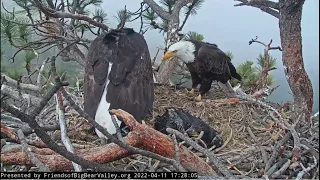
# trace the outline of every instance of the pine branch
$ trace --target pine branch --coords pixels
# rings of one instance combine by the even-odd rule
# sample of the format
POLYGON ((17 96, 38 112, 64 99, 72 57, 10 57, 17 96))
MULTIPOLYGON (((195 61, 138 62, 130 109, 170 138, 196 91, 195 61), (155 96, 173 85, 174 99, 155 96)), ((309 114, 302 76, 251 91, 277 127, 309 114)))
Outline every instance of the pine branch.
POLYGON ((279 10, 279 3, 270 1, 268 0, 248 0, 250 1, 246 0, 235 0, 238 1, 242 2, 233 6, 263 6, 271 8, 278 10, 279 10))
MULTIPOLYGON (((21 89, 32 90, 30 91, 40 92, 41 90, 41 88, 32 84, 28 84, 20 83, 19 85, 21 89)), ((9 84, 10 85, 14 87, 17 87, 18 83, 17 80, 15 80, 11 78, 3 73, 1 73, 1 81, 3 81, 3 80, 9 84)))
POLYGON ((142 2, 144 2, 153 10, 157 13, 157 15, 163 19, 169 20, 170 18, 170 14, 155 2, 152 0, 145 0, 142 2))
POLYGON ((23 134, 22 130, 18 130, 17 135, 19 138, 22 145, 22 148, 26 153, 30 159, 30 161, 34 164, 39 168, 40 172, 50 172, 50 169, 37 158, 31 151, 26 141, 24 133, 23 134))
POLYGON ((269 66, 270 62, 270 58, 269 53, 270 50, 277 50, 275 49, 282 51, 282 50, 280 46, 276 47, 271 47, 272 42, 272 38, 268 44, 266 44, 262 42, 257 40, 258 38, 258 36, 255 37, 257 38, 249 40, 249 45, 250 45, 255 42, 256 43, 262 44, 264 47, 264 68, 263 66, 260 75, 260 77, 257 83, 258 84, 257 89, 261 89, 265 86, 267 81, 267 77, 269 73, 269 71, 276 69, 274 68, 269 66))
POLYGON ((45 7, 39 0, 34 0, 35 6, 36 6, 44 13, 48 16, 50 17, 57 18, 69 18, 73 19, 82 20, 87 22, 97 27, 99 27, 104 30, 107 31, 109 30, 109 27, 102 23, 98 22, 91 18, 85 15, 77 14, 77 15, 69 13, 65 13, 56 11, 50 8, 45 7))
POLYGON ((277 18, 278 19, 280 18, 279 7, 279 3, 266 0, 249 0, 251 1, 245 0, 235 0, 233 1, 238 1, 242 3, 236 4, 234 5, 235 7, 240 6, 250 6, 258 8, 264 12, 265 12, 277 18))
MULTIPOLYGON (((35 118, 42 110, 54 94, 63 86, 65 86, 69 84, 65 82, 61 82, 59 77, 57 76, 55 77, 56 83, 48 92, 42 99, 38 107, 35 108, 30 114, 31 115, 26 114, 15 108, 9 105, 1 100, 1 106, 2 108, 28 124, 35 132, 38 137, 51 149, 65 157, 67 159, 83 166, 83 167, 92 169, 100 171, 105 171, 108 169, 107 168, 100 164, 91 162, 80 157, 74 154, 69 152, 63 147, 56 144, 51 138, 39 125, 36 121, 35 118)), ((54 57, 50 60, 52 60, 51 65, 52 71, 56 72, 55 61, 55 57, 54 57)))
POLYGON ((227 178, 233 178, 233 176, 221 163, 213 152, 209 151, 209 150, 202 147, 196 143, 190 138, 185 136, 180 132, 174 129, 168 128, 167 127, 166 131, 171 134, 175 134, 178 137, 186 142, 191 146, 208 157, 212 162, 218 171, 219 172, 225 176, 227 178))
POLYGON ((181 31, 186 23, 188 18, 189 18, 190 15, 193 9, 196 4, 196 1, 198 0, 193 0, 192 4, 188 7, 188 10, 182 24, 179 29, 179 31, 181 31))

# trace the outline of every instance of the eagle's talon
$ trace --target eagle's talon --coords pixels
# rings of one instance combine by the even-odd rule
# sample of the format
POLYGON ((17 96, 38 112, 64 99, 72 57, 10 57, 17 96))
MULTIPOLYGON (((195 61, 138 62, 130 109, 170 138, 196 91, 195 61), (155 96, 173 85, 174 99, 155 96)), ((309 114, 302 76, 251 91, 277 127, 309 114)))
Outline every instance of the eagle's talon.
POLYGON ((199 107, 203 106, 204 102, 200 101, 202 102, 196 102, 196 106, 199 107))
POLYGON ((193 95, 194 93, 194 89, 193 88, 189 91, 190 90, 186 89, 187 94, 189 94, 193 95))
POLYGON ((201 102, 202 98, 200 94, 198 96, 194 98, 195 101, 200 102, 201 102))

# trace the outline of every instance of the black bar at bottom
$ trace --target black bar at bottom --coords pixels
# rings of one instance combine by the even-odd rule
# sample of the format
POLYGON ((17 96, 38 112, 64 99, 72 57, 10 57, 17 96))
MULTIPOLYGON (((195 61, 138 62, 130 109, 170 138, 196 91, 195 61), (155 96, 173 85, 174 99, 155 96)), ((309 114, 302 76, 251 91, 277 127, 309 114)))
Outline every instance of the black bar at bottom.
POLYGON ((18 179, 16 178, 23 179, 197 179, 198 177, 197 172, 1 172, 1 179, 5 178, 6 179, 18 179))

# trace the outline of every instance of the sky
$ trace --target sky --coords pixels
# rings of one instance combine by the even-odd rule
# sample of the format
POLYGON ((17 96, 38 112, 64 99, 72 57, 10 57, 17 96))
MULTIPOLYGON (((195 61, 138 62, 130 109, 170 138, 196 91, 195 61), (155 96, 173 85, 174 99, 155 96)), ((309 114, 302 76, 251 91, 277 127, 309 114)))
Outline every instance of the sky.
MULTIPOLYGON (((224 51, 231 51, 234 56, 233 64, 238 65, 247 60, 255 61, 259 53, 263 53, 264 47, 259 44, 255 44, 249 45, 249 41, 257 36, 260 41, 267 43, 272 39, 273 41, 272 46, 281 46, 280 39, 278 20, 272 16, 256 8, 244 6, 240 7, 234 7, 235 1, 231 0, 206 0, 198 11, 197 15, 190 17, 182 32, 195 31, 204 35, 205 41, 215 43, 224 51)), ((314 92, 314 109, 318 111, 319 107, 319 41, 319 0, 306 0, 303 8, 302 23, 302 33, 303 55, 305 68, 313 84, 314 92)), ((269 99, 281 103, 290 100, 292 96, 287 82, 284 75, 281 57, 281 52, 275 50, 270 52, 271 55, 277 58, 277 70, 272 71, 272 75, 276 78, 275 84, 280 86, 272 95, 269 99)), ((120 0, 114 1, 109 0, 103 2, 102 7, 109 15, 109 25, 114 27, 117 21, 111 16, 115 15, 117 10, 122 9, 126 6, 129 11, 136 11, 140 6, 140 1, 126 0, 120 0)), ((154 57, 159 46, 163 46, 163 40, 162 35, 156 30, 150 30, 144 35, 148 44, 151 57, 154 57)), ((138 31, 140 27, 140 21, 126 24, 127 27, 131 27, 138 31)))

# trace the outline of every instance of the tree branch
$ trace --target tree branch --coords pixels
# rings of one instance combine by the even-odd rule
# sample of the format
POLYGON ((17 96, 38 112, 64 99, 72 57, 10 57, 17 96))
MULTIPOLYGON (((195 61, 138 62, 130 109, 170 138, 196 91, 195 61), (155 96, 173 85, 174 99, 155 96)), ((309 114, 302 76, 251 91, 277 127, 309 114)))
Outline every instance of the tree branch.
POLYGON ((29 149, 31 148, 29 148, 27 143, 25 139, 25 137, 22 131, 20 130, 18 130, 17 134, 21 142, 22 146, 22 148, 28 156, 31 162, 39 168, 40 172, 50 172, 50 169, 33 154, 35 153, 32 153, 29 149))
POLYGON ((67 151, 64 147, 57 145, 44 130, 42 130, 38 123, 32 117, 32 116, 25 114, 14 108, 10 106, 6 103, 5 102, 1 102, 2 108, 14 115, 25 122, 27 122, 31 128, 33 128, 38 137, 46 144, 47 144, 49 148, 62 155, 66 158, 72 161, 82 165, 86 168, 88 168, 96 170, 103 171, 107 170, 107 168, 105 168, 101 165, 96 163, 93 163, 84 159, 80 158, 76 155, 67 151))
POLYGON ((255 42, 256 43, 262 44, 265 48, 264 49, 264 67, 262 67, 262 72, 261 70, 260 76, 257 82, 257 89, 261 89, 266 86, 267 80, 267 79, 269 71, 276 69, 275 67, 269 67, 270 65, 270 61, 269 50, 278 50, 282 51, 281 47, 280 46, 276 47, 271 47, 272 42, 272 38, 268 44, 266 44, 262 42, 257 40, 258 38, 258 36, 255 37, 257 38, 249 40, 249 45, 250 45, 255 42))
POLYGON ((181 139, 185 141, 191 146, 200 152, 201 152, 209 158, 217 169, 221 173, 227 178, 231 178, 233 177, 231 173, 224 167, 218 159, 215 154, 207 149, 202 148, 200 145, 196 144, 193 140, 188 137, 185 136, 180 132, 176 130, 169 128, 167 128, 166 131, 171 134, 174 134, 181 139))
POLYGON ((171 16, 171 15, 160 6, 155 2, 153 1, 155 0, 143 0, 143 2, 147 4, 149 6, 150 6, 151 9, 155 11, 157 15, 163 19, 168 20, 170 20, 171 16))
POLYGON ((258 8, 264 12, 269 14, 277 18, 278 19, 280 18, 280 14, 278 10, 274 10, 277 9, 279 9, 279 4, 275 2, 264 0, 249 0, 251 1, 243 0, 236 0, 234 1, 239 1, 242 3, 234 5, 235 7, 240 6, 250 6, 258 8), (254 1, 251 3, 249 2, 254 1), (269 6, 266 6, 267 5, 269 6))
MULTIPOLYGON (((61 138, 62 142, 66 148, 69 152, 74 153, 74 149, 70 140, 70 139, 67 134, 67 128, 65 116, 65 109, 63 105, 62 95, 60 91, 58 90, 55 95, 57 106, 56 104, 56 109, 58 116, 60 128, 61 134, 61 138)), ((74 169, 76 172, 80 172, 82 171, 82 167, 80 165, 73 162, 72 162, 74 169)))
MULTIPOLYGON (((142 154, 145 156, 154 158, 172 165, 173 164, 178 163, 173 159, 175 156, 175 152, 174 143, 172 139, 151 127, 137 122, 133 117, 133 116, 122 110, 112 110, 112 112, 130 128, 131 132, 124 138, 124 142, 119 142, 124 144, 124 148, 122 144, 118 145, 114 143, 107 144, 101 147, 96 147, 85 149, 75 150, 76 154, 83 158, 94 162, 103 164, 109 162, 110 162, 135 154, 142 154)), ((210 165, 209 165, 200 157, 193 153, 184 146, 179 146, 178 151, 180 155, 180 162, 183 167, 184 168, 189 171, 195 171, 199 173, 199 175, 204 175, 211 176, 215 174, 210 165)), ((60 155, 51 152, 50 154, 43 154, 39 153, 35 155, 43 162, 45 162, 53 171, 69 170, 72 168, 72 164, 60 155)), ((31 164, 30 159, 19 151, 17 152, 7 152, 1 154, 1 159, 4 164, 31 164)))
POLYGON ((34 0, 35 7, 36 5, 42 12, 48 16, 56 18, 69 18, 74 19, 81 20, 85 21, 89 23, 106 31, 110 30, 109 29, 109 27, 102 23, 98 22, 91 18, 87 16, 79 14, 77 15, 69 13, 59 12, 56 11, 50 8, 44 7, 40 1, 38 0, 34 0))
MULTIPOLYGON (((32 84, 29 84, 19 83, 19 87, 22 89, 29 90, 37 92, 41 91, 41 88, 32 84)), ((1 73, 1 82, 3 79, 5 83, 6 82, 10 85, 16 87, 17 87, 18 83, 17 80, 15 80, 11 78, 3 73, 1 73)))
POLYGON ((243 2, 235 5, 233 6, 246 6, 244 5, 251 6, 263 6, 271 8, 278 10, 279 10, 279 3, 270 1, 268 0, 248 0, 250 1, 246 0, 235 0, 241 2, 243 2))
POLYGON ((178 0, 174 5, 172 10, 172 14, 174 15, 178 15, 177 14, 179 15, 180 9, 181 11, 181 8, 189 3, 193 3, 195 1, 193 0, 178 0))
POLYGON ((19 101, 26 100, 27 102, 30 101, 30 104, 34 106, 38 106, 40 103, 41 99, 37 97, 33 96, 29 94, 22 93, 18 93, 20 92, 15 90, 11 87, 3 84, 1 87, 1 94, 5 95, 14 99, 15 100, 19 101))
POLYGON ((187 8, 189 8, 184 19, 182 24, 179 29, 179 31, 182 31, 183 28, 186 23, 188 18, 189 18, 190 15, 192 10, 196 3, 196 0, 194 0, 190 6, 187 8))
MULTIPOLYGON (((105 171, 109 169, 100 164, 91 162, 79 157, 76 155, 67 151, 64 147, 57 145, 50 137, 39 125, 36 121, 35 118, 42 110, 54 94, 63 86, 68 85, 68 83, 62 82, 61 82, 59 77, 58 76, 54 78, 56 79, 56 84, 51 89, 43 98, 39 104, 39 106, 32 111, 29 115, 21 112, 17 109, 9 105, 1 100, 1 106, 2 108, 28 124, 34 130, 36 134, 49 148, 62 155, 69 160, 81 165, 85 168, 88 168, 93 169, 97 171, 105 171)), ((51 66, 52 71, 56 72, 55 63, 55 58, 53 55, 52 59, 51 66)))

